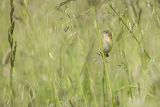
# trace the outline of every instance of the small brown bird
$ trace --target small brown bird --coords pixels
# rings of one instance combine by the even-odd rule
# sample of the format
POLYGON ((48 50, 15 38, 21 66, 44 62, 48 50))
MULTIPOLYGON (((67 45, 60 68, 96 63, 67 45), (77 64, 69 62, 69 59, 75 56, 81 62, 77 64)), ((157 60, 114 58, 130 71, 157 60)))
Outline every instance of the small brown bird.
POLYGON ((109 57, 109 52, 111 51, 112 45, 112 33, 109 31, 107 30, 103 32, 103 39, 102 37, 103 41, 103 52, 106 57, 109 57))

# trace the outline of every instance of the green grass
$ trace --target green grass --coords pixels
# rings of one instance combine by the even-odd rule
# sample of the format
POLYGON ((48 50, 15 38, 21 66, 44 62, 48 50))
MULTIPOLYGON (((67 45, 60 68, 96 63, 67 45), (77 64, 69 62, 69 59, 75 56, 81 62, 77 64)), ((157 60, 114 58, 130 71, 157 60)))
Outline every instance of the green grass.
MULTIPOLYGON (((13 100, 13 107, 158 107, 160 98, 160 59, 160 29, 159 31, 160 23, 160 4, 158 0, 106 0, 108 1, 102 0, 54 0, 14 0, 15 11, 14 15, 15 21, 14 38, 17 42, 17 46, 15 62, 12 78, 13 89, 15 93, 14 97, 10 98, 10 79, 9 72, 10 64, 4 64, 0 63, 0 107, 7 107, 11 106, 11 100, 13 100), (96 54, 102 48, 101 39, 101 32, 105 30, 110 30, 113 35, 113 46, 108 59, 104 58, 96 54)), ((2 62, 9 48, 8 37, 8 29, 10 26, 10 0, 0 0, 0 61, 2 62)))

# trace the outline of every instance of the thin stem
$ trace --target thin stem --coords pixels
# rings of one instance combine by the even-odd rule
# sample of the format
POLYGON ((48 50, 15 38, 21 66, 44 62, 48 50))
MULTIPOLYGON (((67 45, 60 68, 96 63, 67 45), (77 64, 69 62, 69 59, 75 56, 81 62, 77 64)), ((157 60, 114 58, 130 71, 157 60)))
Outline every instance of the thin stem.
MULTIPOLYGON (((132 36, 137 43, 138 43, 139 47, 141 47, 141 43, 137 38, 134 33, 127 25, 123 19, 119 14, 112 6, 110 3, 109 6, 113 11, 119 18, 122 23, 126 28, 129 32, 130 34, 131 32, 132 36)), ((151 59, 151 58, 147 51, 145 50, 147 49, 143 49, 144 52, 149 59, 151 59)))
MULTIPOLYGON (((106 67, 107 69, 106 65, 107 66, 105 62, 105 56, 103 52, 102 54, 101 57, 102 55, 103 67, 104 68, 103 71, 102 83, 103 85, 103 93, 104 107, 106 107, 106 103, 105 105, 106 100, 105 91, 105 86, 108 91, 107 93, 109 94, 107 94, 108 98, 108 102, 107 106, 110 106, 110 99, 111 101, 111 106, 113 107, 114 106, 113 102, 114 104, 112 97, 112 90, 111 83, 109 75, 109 70, 107 71, 106 67)), ((100 36, 100 32, 99 28, 97 24, 96 14, 96 10, 94 11, 95 13, 95 18, 94 22, 97 35, 97 37, 99 41, 100 45, 100 48, 102 51, 103 47, 102 42, 102 38, 100 36)))
POLYGON ((15 21, 13 17, 14 15, 14 9, 13 0, 10 0, 10 24, 11 24, 9 29, 8 30, 8 40, 10 47, 11 52, 10 61, 10 67, 11 65, 10 70, 10 85, 9 83, 11 92, 10 95, 10 106, 13 107, 14 93, 15 95, 14 91, 13 82, 13 70, 15 61, 15 57, 16 53, 17 42, 15 41, 14 40, 13 34, 15 26, 15 21))

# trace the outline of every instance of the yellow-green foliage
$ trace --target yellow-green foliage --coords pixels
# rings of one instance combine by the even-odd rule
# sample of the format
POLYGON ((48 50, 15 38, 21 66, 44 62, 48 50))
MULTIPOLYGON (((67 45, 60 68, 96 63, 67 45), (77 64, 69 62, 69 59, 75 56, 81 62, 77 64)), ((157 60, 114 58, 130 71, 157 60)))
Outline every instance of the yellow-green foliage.
MULTIPOLYGON (((14 67, 12 77, 12 81, 14 93, 13 102, 13 107, 158 107, 160 98, 160 29, 160 4, 159 0, 13 0, 15 8, 14 17, 15 21, 14 38, 17 42, 17 47, 14 67), (113 46, 109 58, 105 58, 97 54, 101 49, 101 32, 105 30, 110 30, 113 35, 113 46)), ((8 63, 7 54, 10 47, 9 46, 7 33, 10 26, 10 0, 0 0, 0 60, 3 63, 0 63, 0 107, 7 107, 11 105, 10 96, 9 78, 10 70, 10 64, 8 63)))

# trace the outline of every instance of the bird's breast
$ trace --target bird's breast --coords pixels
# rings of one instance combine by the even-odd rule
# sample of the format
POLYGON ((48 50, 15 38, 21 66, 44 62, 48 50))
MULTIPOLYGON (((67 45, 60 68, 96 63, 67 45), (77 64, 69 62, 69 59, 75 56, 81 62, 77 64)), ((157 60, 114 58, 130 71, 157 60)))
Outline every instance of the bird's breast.
POLYGON ((111 48, 111 44, 107 42, 104 42, 103 47, 103 48, 106 53, 110 53, 109 52, 111 48))

